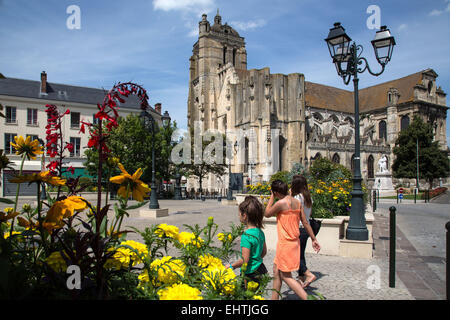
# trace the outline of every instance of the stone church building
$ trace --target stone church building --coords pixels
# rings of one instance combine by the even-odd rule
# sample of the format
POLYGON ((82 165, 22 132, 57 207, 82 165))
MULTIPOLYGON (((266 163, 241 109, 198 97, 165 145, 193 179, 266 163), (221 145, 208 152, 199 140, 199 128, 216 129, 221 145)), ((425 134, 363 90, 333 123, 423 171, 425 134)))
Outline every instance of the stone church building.
MULTIPOLYGON (((241 132, 241 136, 235 138, 234 153, 231 163, 231 172, 243 174, 244 184, 268 181, 272 174, 281 170, 290 170, 295 163, 300 163, 307 167, 318 157, 324 157, 352 169, 354 146, 354 107, 353 92, 307 81, 302 73, 280 74, 271 74, 269 67, 247 70, 247 56, 244 39, 227 23, 223 24, 218 12, 211 26, 205 13, 199 23, 199 36, 190 59, 190 75, 188 105, 188 127, 200 122, 203 130, 217 130, 225 134, 232 130, 241 132)), ((446 131, 446 119, 447 115, 446 94, 436 83, 437 73, 430 68, 404 77, 360 90, 360 105, 361 165, 362 175, 370 187, 373 183, 379 159, 386 154, 389 170, 393 162, 393 149, 398 133, 409 125, 415 115, 420 115, 425 121, 433 123, 436 139, 443 149, 447 150, 446 131)), ((223 177, 210 176, 203 182, 203 189, 222 190, 228 187, 228 173, 223 177)), ((199 186, 194 179, 188 179, 188 188, 199 186)))

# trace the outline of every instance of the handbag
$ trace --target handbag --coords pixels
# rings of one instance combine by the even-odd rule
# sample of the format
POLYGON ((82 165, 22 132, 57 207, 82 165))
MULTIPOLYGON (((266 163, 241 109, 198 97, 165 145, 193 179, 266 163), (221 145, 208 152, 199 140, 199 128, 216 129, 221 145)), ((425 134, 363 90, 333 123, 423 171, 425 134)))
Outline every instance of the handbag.
POLYGON ((321 227, 321 221, 319 220, 313 219, 315 218, 310 218, 309 221, 309 223, 312 229, 315 236, 317 235, 321 227))

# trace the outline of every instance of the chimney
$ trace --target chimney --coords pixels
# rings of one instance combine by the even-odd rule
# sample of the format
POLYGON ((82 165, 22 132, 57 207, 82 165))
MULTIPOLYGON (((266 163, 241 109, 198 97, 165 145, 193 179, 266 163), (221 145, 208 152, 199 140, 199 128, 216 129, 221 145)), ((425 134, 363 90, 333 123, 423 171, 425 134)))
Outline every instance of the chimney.
POLYGON ((161 114, 161 109, 162 111, 161 107, 161 103, 156 103, 155 106, 155 111, 160 114, 161 114))
POLYGON ((47 75, 45 71, 44 70, 41 74, 41 83, 40 94, 42 94, 46 95, 47 93, 47 75))

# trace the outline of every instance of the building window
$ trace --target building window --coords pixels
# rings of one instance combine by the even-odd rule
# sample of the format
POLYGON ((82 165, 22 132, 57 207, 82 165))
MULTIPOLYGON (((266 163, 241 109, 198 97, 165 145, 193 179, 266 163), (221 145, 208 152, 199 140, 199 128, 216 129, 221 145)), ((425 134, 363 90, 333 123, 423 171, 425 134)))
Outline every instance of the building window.
POLYGON ((80 113, 78 112, 71 112, 71 128, 79 128, 80 126, 80 113))
POLYGON ((16 107, 14 107, 6 106, 6 123, 17 123, 16 114, 16 107))
POLYGON ((37 125, 37 118, 38 114, 37 109, 33 109, 29 108, 27 110, 27 125, 37 125))
POLYGON ((337 164, 341 163, 340 162, 340 158, 338 154, 336 153, 335 153, 332 158, 332 162, 333 162, 337 164))
POLYGON ((368 177, 369 179, 374 178, 374 159, 372 155, 371 154, 368 158, 367 164, 368 168, 368 177))
POLYGON ((403 117, 402 115, 401 122, 401 131, 402 131, 408 128, 409 126, 410 120, 408 115, 404 115, 403 117))
POLYGON ((379 139, 384 139, 385 141, 387 137, 387 133, 386 122, 383 120, 379 122, 379 139))
POLYGON ((28 134, 26 134, 26 138, 29 137, 31 137, 31 141, 38 140, 39 139, 38 135, 28 134))
POLYGON ((93 116, 92 124, 97 125, 99 123, 99 119, 95 117, 95 113, 93 116))
POLYGON ((14 142, 14 136, 15 138, 16 134, 9 133, 5 133, 4 136, 5 145, 4 146, 5 154, 12 154, 14 153, 14 149, 12 145, 11 146, 11 142, 14 142))
POLYGON ((70 137, 70 142, 73 146, 73 150, 70 152, 70 156, 73 157, 78 157, 80 156, 81 142, 81 138, 77 137, 70 137))

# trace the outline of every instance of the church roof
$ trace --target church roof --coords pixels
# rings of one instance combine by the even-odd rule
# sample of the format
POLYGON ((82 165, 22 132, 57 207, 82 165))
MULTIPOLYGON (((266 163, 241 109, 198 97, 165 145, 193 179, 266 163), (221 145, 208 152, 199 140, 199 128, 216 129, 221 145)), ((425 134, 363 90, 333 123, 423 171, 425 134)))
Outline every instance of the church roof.
MULTIPOLYGON (((387 94, 391 88, 397 89, 399 94, 398 104, 400 104, 414 101, 414 90, 416 85, 421 85, 424 73, 433 73, 437 76, 432 69, 428 69, 404 77, 372 86, 359 90, 359 104, 361 112, 367 112, 386 107, 387 105, 387 94)), ((350 91, 311 82, 305 80, 305 100, 306 106, 337 111, 352 113, 354 112, 354 104, 353 91, 350 91)))

